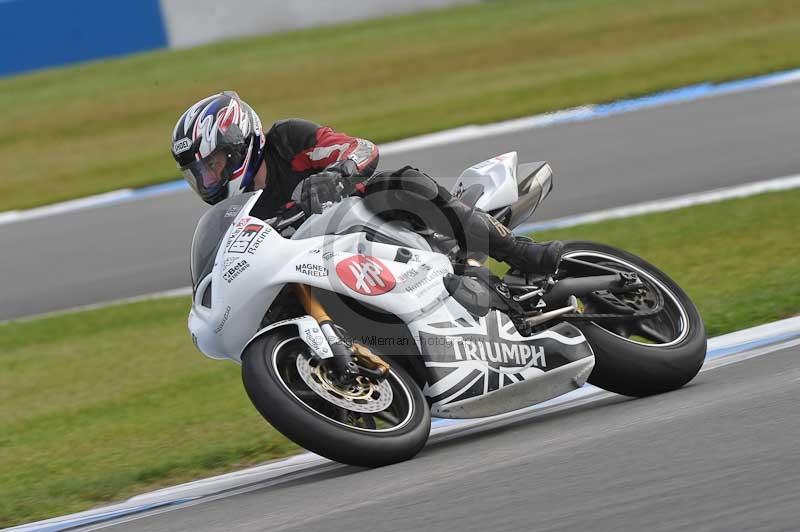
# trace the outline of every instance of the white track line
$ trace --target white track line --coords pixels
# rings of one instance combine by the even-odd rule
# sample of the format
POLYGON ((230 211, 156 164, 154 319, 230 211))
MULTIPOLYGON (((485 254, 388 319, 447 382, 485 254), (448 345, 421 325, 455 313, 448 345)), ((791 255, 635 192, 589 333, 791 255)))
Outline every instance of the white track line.
POLYGON ((142 295, 118 299, 110 301, 90 304, 49 312, 21 317, 3 321, 0 321, 0 326, 6 325, 12 323, 19 323, 79 312, 94 310, 102 308, 155 299, 175 297, 183 297, 192 295, 192 287, 184 287, 142 295))

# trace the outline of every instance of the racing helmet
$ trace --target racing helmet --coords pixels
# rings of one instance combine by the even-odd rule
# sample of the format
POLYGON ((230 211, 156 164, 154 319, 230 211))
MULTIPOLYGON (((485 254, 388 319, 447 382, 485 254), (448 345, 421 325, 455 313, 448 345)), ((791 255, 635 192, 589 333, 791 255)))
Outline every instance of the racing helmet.
POLYGON ((173 131, 171 151, 185 179, 196 193, 206 202, 213 205, 227 198, 253 190, 254 178, 262 162, 265 144, 265 138, 259 117, 251 107, 239 98, 236 92, 226 91, 205 98, 192 105, 179 119, 173 131))

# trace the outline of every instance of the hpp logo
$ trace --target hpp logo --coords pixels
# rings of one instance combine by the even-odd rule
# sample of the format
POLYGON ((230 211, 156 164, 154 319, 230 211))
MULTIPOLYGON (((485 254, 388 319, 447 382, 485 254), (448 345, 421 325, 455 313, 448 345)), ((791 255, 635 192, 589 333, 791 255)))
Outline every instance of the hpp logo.
POLYGON ((339 262, 336 266, 337 275, 347 287, 361 294, 371 296, 380 295, 390 291, 396 286, 396 281, 393 275, 383 263, 375 257, 360 255, 354 255, 339 262))

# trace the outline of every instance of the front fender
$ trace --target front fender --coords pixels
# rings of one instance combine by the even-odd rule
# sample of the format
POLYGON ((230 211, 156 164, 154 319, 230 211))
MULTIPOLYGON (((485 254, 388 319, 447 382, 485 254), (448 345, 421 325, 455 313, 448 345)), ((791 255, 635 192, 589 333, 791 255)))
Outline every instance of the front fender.
MULTIPOLYGON (((322 359, 332 357, 333 355, 330 345, 322 332, 318 323, 313 317, 309 315, 280 321, 271 324, 261 329, 254 335, 248 341, 242 351, 243 354, 253 342, 260 337, 268 333, 276 331, 283 328, 294 327, 296 330, 300 339, 309 347, 314 355, 322 359)), ((241 357, 237 362, 241 362, 241 357)))

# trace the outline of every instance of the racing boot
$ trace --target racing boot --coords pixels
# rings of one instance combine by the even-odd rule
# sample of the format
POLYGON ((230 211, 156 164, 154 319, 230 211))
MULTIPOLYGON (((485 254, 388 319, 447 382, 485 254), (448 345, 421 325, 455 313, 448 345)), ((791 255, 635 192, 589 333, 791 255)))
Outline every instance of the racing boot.
POLYGON ((490 248, 490 256, 495 259, 506 262, 516 269, 526 273, 552 274, 556 272, 561 259, 564 245, 562 241, 554 241, 543 243, 537 243, 526 237, 520 236, 504 240, 497 246, 490 248))
POLYGON ((454 231, 456 239, 461 247, 474 252, 485 253, 497 260, 506 262, 516 269, 526 273, 551 274, 556 272, 562 255, 563 243, 559 241, 544 243, 537 243, 526 237, 515 237, 508 228, 495 218, 481 209, 465 203, 459 198, 452 196, 439 187, 438 200, 440 208, 456 227, 461 226, 461 230, 454 231))
POLYGON ((508 263, 513 267, 525 273, 551 274, 556 272, 561 259, 564 245, 561 241, 554 241, 543 243, 537 243, 526 237, 513 235, 510 230, 489 214, 477 211, 473 215, 474 224, 478 222, 485 226, 488 231, 488 254, 494 259, 508 263))

